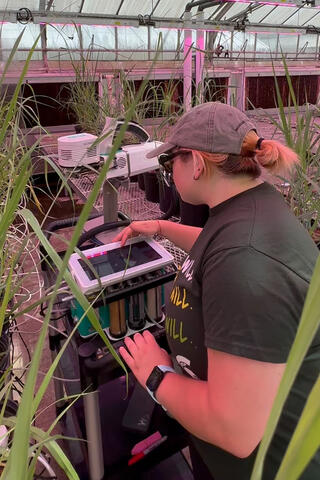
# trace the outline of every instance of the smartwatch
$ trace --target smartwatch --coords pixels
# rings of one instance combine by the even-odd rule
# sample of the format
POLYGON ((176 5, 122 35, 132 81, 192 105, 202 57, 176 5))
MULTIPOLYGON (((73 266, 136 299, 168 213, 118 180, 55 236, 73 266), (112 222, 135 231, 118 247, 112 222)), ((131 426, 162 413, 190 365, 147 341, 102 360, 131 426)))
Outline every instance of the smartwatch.
POLYGON ((159 365, 154 367, 146 382, 146 385, 148 393, 150 394, 154 401, 160 404, 157 400, 155 396, 155 393, 163 379, 166 373, 170 372, 175 373, 175 371, 172 367, 163 365, 159 365))

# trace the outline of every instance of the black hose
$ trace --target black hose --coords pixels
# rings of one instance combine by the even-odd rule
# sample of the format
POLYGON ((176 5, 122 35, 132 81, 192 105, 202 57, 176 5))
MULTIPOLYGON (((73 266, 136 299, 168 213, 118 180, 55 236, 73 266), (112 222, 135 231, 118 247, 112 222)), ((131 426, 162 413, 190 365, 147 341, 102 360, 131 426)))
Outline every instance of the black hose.
MULTIPOLYGON (((48 240, 50 239, 52 233, 57 230, 63 228, 65 228, 73 226, 77 223, 80 217, 76 216, 71 218, 55 220, 49 224, 44 232, 45 235, 48 240)), ((89 216, 88 219, 89 220, 96 218, 102 215, 101 213, 94 213, 89 216)))
MULTIPOLYGON (((76 225, 80 217, 76 216, 71 218, 55 220, 48 225, 44 231, 44 235, 49 241, 53 232, 62 228, 67 228, 76 225)), ((39 248, 41 255, 41 267, 42 271, 47 271, 47 263, 45 260, 47 253, 45 249, 41 243, 39 248)), ((101 213, 94 213, 89 216, 88 220, 90 220, 101 216, 101 213)))
POLYGON ((88 240, 92 239, 94 236, 104 231, 115 229, 115 228, 128 226, 130 223, 130 219, 116 222, 110 222, 94 227, 88 231, 82 234, 79 239, 77 245, 78 248, 84 243, 88 240))
POLYGON ((172 193, 171 197, 170 206, 168 210, 159 218, 162 220, 167 220, 172 216, 174 216, 179 209, 179 197, 176 190, 174 186, 172 188, 172 193))
MULTIPOLYGON (((83 233, 78 240, 77 247, 79 247, 88 240, 92 238, 99 233, 119 227, 126 226, 130 224, 131 220, 127 215, 122 212, 118 212, 118 216, 121 220, 120 221, 104 223, 104 224, 94 227, 88 231, 83 233)), ((62 228, 70 227, 76 225, 79 218, 79 216, 72 218, 57 220, 50 223, 47 227, 44 233, 47 239, 49 240, 53 232, 62 228)), ((47 270, 47 264, 45 258, 47 253, 44 247, 40 244, 40 251, 42 255, 41 267, 43 272, 47 270)), ((102 216, 101 213, 95 213, 90 215, 88 219, 89 220, 102 216)))

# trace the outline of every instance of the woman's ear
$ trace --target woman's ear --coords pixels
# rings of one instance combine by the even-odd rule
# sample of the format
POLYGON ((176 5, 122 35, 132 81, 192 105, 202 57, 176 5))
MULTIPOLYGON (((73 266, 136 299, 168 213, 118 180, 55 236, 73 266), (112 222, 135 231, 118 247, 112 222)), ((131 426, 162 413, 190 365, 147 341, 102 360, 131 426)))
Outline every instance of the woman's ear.
POLYGON ((198 180, 202 174, 204 170, 204 161, 201 155, 197 152, 193 152, 193 178, 194 180, 198 180))

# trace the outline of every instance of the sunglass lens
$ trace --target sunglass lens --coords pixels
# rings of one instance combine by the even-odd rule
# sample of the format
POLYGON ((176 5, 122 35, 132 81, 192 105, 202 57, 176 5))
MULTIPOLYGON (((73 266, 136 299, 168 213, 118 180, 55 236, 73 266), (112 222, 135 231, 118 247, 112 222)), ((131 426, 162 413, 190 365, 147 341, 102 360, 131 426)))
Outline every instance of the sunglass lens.
POLYGON ((165 162, 163 166, 164 166, 165 171, 169 174, 172 174, 172 160, 169 160, 165 162))
POLYGON ((172 185, 173 182, 172 177, 172 172, 171 172, 166 169, 164 165, 163 164, 160 168, 160 171, 166 185, 168 186, 172 185))

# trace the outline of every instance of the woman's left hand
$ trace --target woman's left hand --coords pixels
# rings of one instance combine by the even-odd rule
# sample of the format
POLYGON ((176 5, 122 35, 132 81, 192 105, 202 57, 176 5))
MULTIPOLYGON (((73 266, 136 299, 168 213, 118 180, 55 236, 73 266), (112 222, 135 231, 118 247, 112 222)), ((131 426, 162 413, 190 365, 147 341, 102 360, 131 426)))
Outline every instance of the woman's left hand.
POLYGON ((158 345, 153 335, 146 329, 142 334, 136 333, 133 338, 126 337, 124 341, 126 348, 120 347, 119 352, 141 385, 145 388, 147 379, 155 366, 162 365, 172 366, 172 362, 168 353, 158 345))

